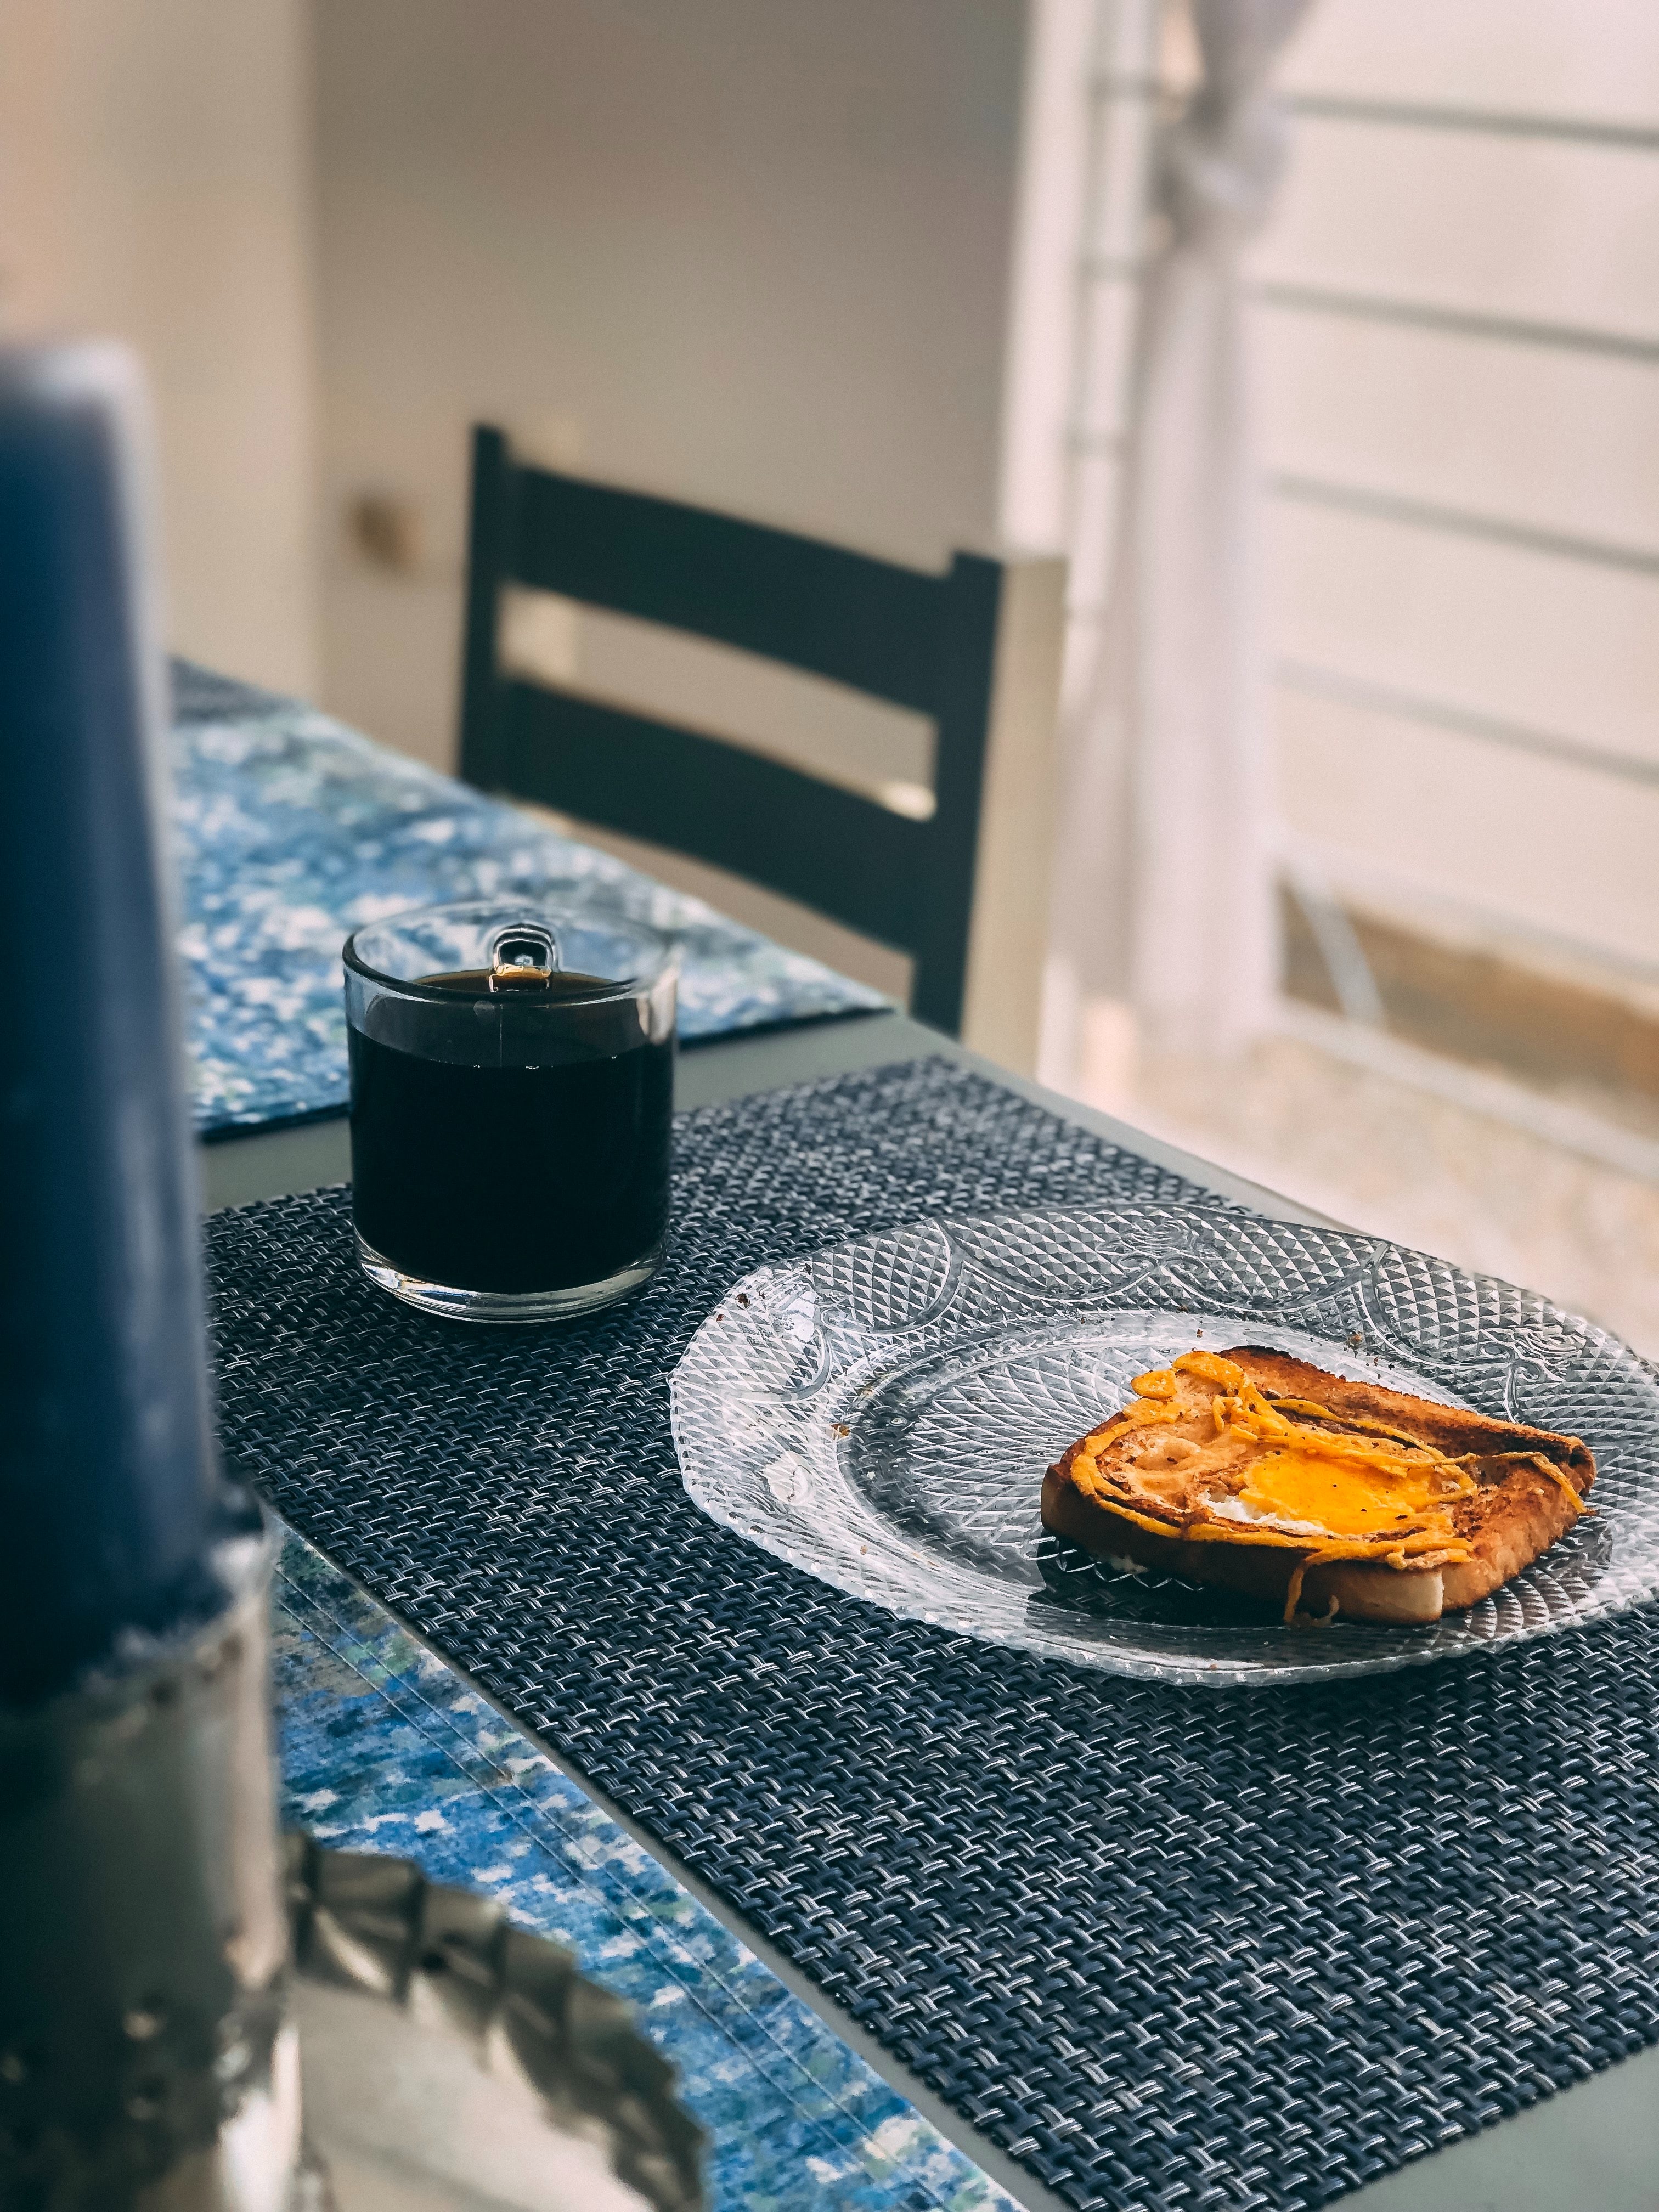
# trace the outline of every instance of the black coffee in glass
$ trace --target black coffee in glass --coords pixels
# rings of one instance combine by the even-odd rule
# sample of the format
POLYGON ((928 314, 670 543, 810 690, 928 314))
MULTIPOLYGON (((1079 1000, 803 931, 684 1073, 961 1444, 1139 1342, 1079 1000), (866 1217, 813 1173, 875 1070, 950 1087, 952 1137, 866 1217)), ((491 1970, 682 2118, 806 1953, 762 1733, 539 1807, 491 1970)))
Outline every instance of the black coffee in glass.
POLYGON ((362 1261, 371 1279, 410 1303, 459 1318, 499 1322, 544 1321, 604 1305, 641 1286, 659 1262, 667 1226, 672 1097, 675 972, 670 947, 653 933, 619 921, 477 903, 400 917, 356 933, 346 946, 354 1216, 362 1261))

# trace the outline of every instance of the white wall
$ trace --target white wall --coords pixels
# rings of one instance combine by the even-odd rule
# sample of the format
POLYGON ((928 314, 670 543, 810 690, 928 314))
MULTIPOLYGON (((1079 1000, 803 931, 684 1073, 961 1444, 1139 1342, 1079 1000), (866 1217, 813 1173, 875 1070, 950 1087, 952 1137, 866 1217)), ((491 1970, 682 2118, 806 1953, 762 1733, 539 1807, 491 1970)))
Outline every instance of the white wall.
POLYGON ((305 0, 5 0, 0 9, 0 312, 11 335, 64 328, 129 339, 143 354, 153 386, 161 448, 169 636, 174 648, 244 677, 305 692, 317 681, 310 238, 310 83, 305 0))
POLYGON ((1073 486, 1073 413, 1078 397, 1080 230, 1091 187, 1091 73, 1104 45, 1097 21, 1097 0, 1029 0, 1018 188, 1008 322, 1000 464, 1000 526, 1008 543, 1032 550, 1065 552, 1070 532, 1073 486))
MULTIPOLYGON (((441 763, 453 757, 467 423, 490 416, 594 473, 933 564, 996 521, 999 420, 1022 69, 1022 0, 317 0, 327 555, 325 698, 377 735, 441 763), (343 517, 364 491, 390 491, 419 506, 427 549, 415 576, 377 573, 351 551, 343 517)), ((821 688, 754 698, 755 734, 823 761, 915 775, 923 747, 916 729, 852 722, 821 688)), ((653 688, 732 709, 731 671, 673 661, 604 625, 584 626, 583 678, 653 704, 653 688)))

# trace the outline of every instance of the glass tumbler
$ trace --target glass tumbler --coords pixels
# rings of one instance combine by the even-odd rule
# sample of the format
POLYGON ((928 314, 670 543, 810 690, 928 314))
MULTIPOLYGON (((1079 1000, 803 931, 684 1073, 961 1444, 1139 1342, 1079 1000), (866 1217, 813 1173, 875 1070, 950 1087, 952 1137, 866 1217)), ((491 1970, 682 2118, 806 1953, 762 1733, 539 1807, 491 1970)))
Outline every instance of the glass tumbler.
POLYGON ((482 901, 398 915, 356 931, 343 947, 349 1054, 354 1218, 361 1262, 370 1280, 416 1307, 461 1320, 501 1323, 541 1322, 600 1308, 639 1290, 653 1275, 664 1252, 668 1214, 677 975, 674 948, 655 932, 618 918, 482 901))

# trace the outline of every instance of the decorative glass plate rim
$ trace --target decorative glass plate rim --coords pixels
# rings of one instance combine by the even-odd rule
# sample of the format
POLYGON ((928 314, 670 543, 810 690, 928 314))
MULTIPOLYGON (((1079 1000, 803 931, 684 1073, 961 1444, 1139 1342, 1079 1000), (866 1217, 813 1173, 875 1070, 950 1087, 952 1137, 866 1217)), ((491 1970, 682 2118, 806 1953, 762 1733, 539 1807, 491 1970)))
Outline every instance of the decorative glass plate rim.
POLYGON ((1430 1663, 1551 1634, 1659 1595, 1659 1371, 1607 1331, 1536 1294, 1382 1239, 1213 1206, 1104 1200, 1087 1205, 922 1221, 763 1267, 734 1284, 697 1328, 670 1379, 672 1430, 685 1491, 702 1510, 763 1550, 890 1613, 1051 1658, 1132 1677, 1218 1687, 1330 1680, 1430 1663), (1055 1344, 1095 1342, 1101 1353, 1150 1323, 1167 1333, 1178 1313, 1322 1353, 1322 1361, 1572 1433, 1585 1433, 1598 1454, 1597 1518, 1577 1553, 1571 1536, 1475 1609, 1413 1631, 1346 1623, 1326 1632, 1267 1624, 1211 1627, 1068 1613, 1048 1596, 918 1545, 876 1510, 849 1474, 861 1421, 901 1376, 954 1348, 981 1348, 1005 1364, 1047 1327, 1055 1344), (1562 1419, 1557 1399, 1584 1418, 1562 1419))

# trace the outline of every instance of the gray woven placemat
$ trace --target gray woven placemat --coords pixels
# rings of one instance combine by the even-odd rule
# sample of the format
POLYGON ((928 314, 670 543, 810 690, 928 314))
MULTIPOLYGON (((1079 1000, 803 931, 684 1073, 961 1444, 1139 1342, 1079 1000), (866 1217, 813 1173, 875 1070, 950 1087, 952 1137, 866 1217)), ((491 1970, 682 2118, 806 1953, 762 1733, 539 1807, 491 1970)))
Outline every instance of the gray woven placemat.
POLYGON ((658 1834, 961 2113, 1078 2207, 1310 2207, 1659 2038, 1659 1654, 1655 1608, 1474 1662, 1328 1687, 1227 1695, 1122 1682, 896 1620, 814 1583, 702 1518, 681 1492, 668 1430, 666 1375, 724 1287, 754 1266, 902 1221, 1121 1195, 1218 1200, 944 1061, 926 1061, 699 1110, 678 1124, 677 1243, 662 1277, 637 1306, 550 1334, 458 1330, 396 1307, 358 1276, 343 1193, 283 1200, 214 1218, 208 1233, 225 1440, 283 1513, 658 1834))

